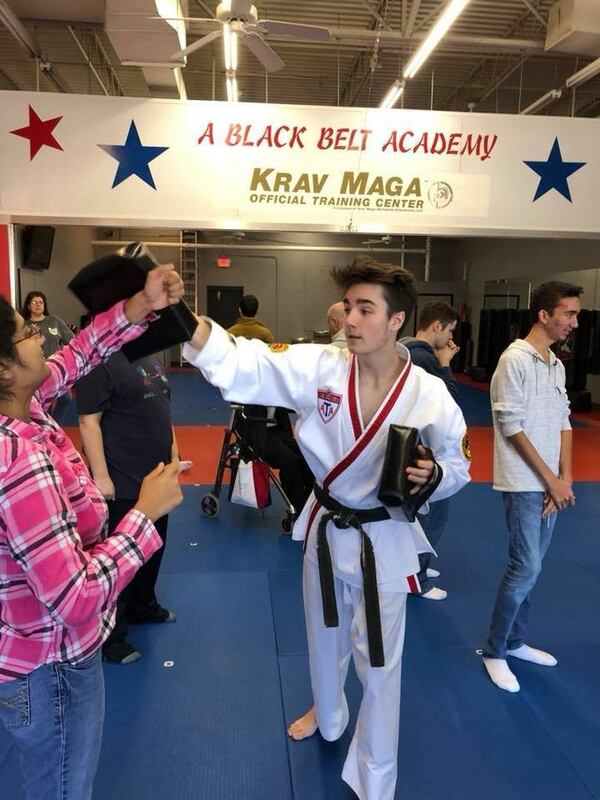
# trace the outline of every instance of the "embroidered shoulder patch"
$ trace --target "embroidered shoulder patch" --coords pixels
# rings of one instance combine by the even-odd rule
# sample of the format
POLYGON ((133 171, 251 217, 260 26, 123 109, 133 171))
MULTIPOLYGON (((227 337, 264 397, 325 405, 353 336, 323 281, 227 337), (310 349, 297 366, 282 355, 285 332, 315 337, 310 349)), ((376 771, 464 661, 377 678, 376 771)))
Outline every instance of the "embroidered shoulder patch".
POLYGON ((472 451, 468 433, 465 433, 461 442, 461 449, 464 456, 468 461, 472 460, 472 451))
POLYGON ((270 343, 269 348, 272 352, 277 353, 285 352, 289 347, 289 345, 285 343, 270 343))
POLYGON ((317 389, 317 404, 319 414, 324 423, 328 423, 334 418, 342 403, 342 395, 332 392, 327 389, 317 389))

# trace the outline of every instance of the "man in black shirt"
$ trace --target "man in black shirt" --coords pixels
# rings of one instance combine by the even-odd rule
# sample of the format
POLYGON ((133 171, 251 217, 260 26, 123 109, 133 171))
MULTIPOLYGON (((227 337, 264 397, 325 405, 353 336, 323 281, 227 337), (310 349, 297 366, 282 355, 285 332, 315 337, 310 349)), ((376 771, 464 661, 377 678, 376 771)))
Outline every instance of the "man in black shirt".
MULTIPOLYGON (((121 352, 117 352, 76 384, 77 406, 83 446, 94 480, 106 498, 109 510, 109 534, 135 504, 143 477, 160 463, 179 459, 172 426, 169 383, 163 365, 154 357, 143 358, 131 364, 121 352)), ((156 598, 155 587, 163 554, 167 531, 168 515, 155 522, 164 546, 137 572, 135 577, 118 598, 116 624, 103 649, 103 659, 116 663, 130 663, 140 658, 140 654, 127 640, 127 623, 174 622, 176 614, 160 606, 156 598)))

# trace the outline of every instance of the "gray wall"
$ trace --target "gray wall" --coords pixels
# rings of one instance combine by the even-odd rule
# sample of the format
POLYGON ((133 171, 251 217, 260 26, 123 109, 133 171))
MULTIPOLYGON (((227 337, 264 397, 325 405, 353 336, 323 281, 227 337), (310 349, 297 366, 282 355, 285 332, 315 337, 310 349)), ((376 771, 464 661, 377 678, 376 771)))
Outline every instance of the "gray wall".
MULTIPOLYGON (((49 270, 35 271, 20 268, 21 300, 23 300, 28 292, 34 290, 41 291, 46 295, 50 312, 60 317, 69 324, 79 325, 80 317, 86 310, 66 287, 68 283, 80 268, 95 258, 91 242, 96 236, 96 228, 63 226, 56 228, 49 270)), ((20 266, 20 254, 17 252, 17 266, 20 266)))
MULTIPOLYGON (((367 238, 365 234, 297 234, 248 233, 242 237, 211 232, 199 237, 204 244, 220 243, 212 248, 198 250, 198 312, 206 313, 206 286, 242 286, 245 293, 256 294, 260 304, 257 318, 272 330, 276 339, 286 341, 301 336, 311 336, 313 331, 326 329, 326 312, 329 305, 339 299, 339 294, 329 275, 330 267, 349 263, 356 255, 369 252, 368 246, 360 244, 367 238), (315 247, 357 248, 357 252, 282 249, 290 244, 315 247), (221 255, 230 256, 231 266, 225 269, 216 267, 216 258, 221 255), (238 249, 230 244, 243 244, 245 249, 238 249)), ((407 253, 404 266, 414 272, 420 291, 454 294, 456 304, 466 301, 466 285, 462 281, 462 268, 456 267, 457 240, 437 239, 432 242, 430 282, 424 283, 424 255, 420 253, 407 253)), ((180 250, 177 246, 178 234, 172 230, 128 229, 114 229, 110 238, 106 240, 107 231, 98 231, 98 239, 105 238, 106 246, 96 247, 97 255, 110 253, 112 241, 134 241, 161 242, 162 246, 150 245, 155 255, 162 262, 171 261, 180 267, 180 250)), ((371 254, 378 260, 401 264, 401 255, 382 248, 371 254)), ((425 238, 419 237, 406 239, 406 248, 424 250, 425 238)), ((399 237, 389 247, 400 247, 399 237)))
MULTIPOLYGON (((330 267, 347 265, 359 253, 350 251, 332 252, 282 250, 230 250, 218 248, 201 251, 198 307, 202 314, 206 308, 206 285, 243 286, 245 293, 255 294, 261 303, 257 317, 271 329, 278 340, 286 341, 299 336, 311 336, 313 331, 327 329, 326 312, 328 307, 339 299, 339 291, 329 276, 330 267), (216 266, 217 255, 228 255, 231 259, 231 268, 221 269, 216 266)), ((447 257, 444 248, 444 240, 438 240, 432 251, 430 282, 424 283, 424 256, 417 254, 407 254, 404 265, 415 274, 420 292, 454 294, 456 304, 466 300, 466 284, 454 279, 454 253, 447 257)), ((309 246, 360 247, 360 238, 350 240, 346 237, 289 234, 285 238, 284 243, 302 242, 309 246)), ((401 254, 383 250, 371 253, 375 259, 401 264, 401 254)), ((407 241, 407 247, 424 247, 424 239, 407 241)), ((273 237, 268 243, 275 247, 278 239, 273 237)), ((362 252, 368 252, 366 246, 362 252)))
MULTIPOLYGON (((249 232, 244 236, 212 232, 200 235, 200 241, 215 247, 198 250, 198 310, 203 314, 206 309, 206 287, 210 285, 242 286, 245 292, 255 294, 260 302, 258 317, 271 329, 278 340, 285 341, 301 336, 311 337, 313 331, 326 329, 326 309, 339 298, 339 294, 329 275, 330 267, 347 264, 357 255, 369 252, 378 260, 401 264, 401 254, 390 251, 401 246, 401 237, 395 237, 389 248, 365 245, 366 234, 277 234, 249 232), (231 257, 231 268, 221 270, 215 263, 219 254, 231 257), (291 246, 346 248, 333 250, 296 250, 283 248, 291 246), (251 249, 237 249, 230 244, 257 245, 251 249)), ((41 290, 47 295, 50 309, 69 323, 78 324, 83 308, 65 287, 81 266, 98 257, 116 251, 119 242, 140 240, 153 243, 150 248, 161 263, 173 262, 178 269, 181 265, 181 250, 179 246, 179 232, 171 229, 99 229, 87 227, 57 226, 50 269, 46 273, 20 269, 23 298, 30 289, 41 290)), ((467 284, 463 282, 464 268, 460 239, 432 239, 429 281, 425 281, 425 238, 407 236, 405 244, 408 249, 422 251, 405 254, 405 266, 415 274, 419 291, 434 294, 453 294, 456 306, 467 301, 467 284)), ((406 332, 412 333, 413 323, 408 321, 406 332)))
MULTIPOLYGON (((464 239, 455 252, 455 268, 466 266, 468 278, 468 298, 473 326, 473 341, 477 343, 480 311, 483 304, 485 281, 515 278, 530 281, 533 287, 545 281, 562 280, 580 285, 584 288, 582 306, 589 309, 600 308, 600 240, 464 239)), ((588 376, 588 387, 591 391, 593 402, 600 402, 600 376, 588 376)))
MULTIPOLYGON (((278 340, 285 341, 326 328, 326 309, 339 295, 329 276, 331 266, 346 264, 361 252, 370 252, 377 260, 401 263, 401 255, 381 247, 369 251, 365 234, 291 234, 248 233, 243 237, 211 232, 200 236, 201 242, 220 244, 210 249, 199 250, 198 310, 202 313, 206 310, 206 285, 238 285, 259 298, 260 306, 258 317, 271 329, 278 340), (360 251, 286 250, 285 246, 296 244, 319 247, 356 248, 360 251), (220 254, 231 257, 231 268, 218 269, 216 259, 220 254), (256 244, 256 249, 235 249, 227 245, 239 243, 256 244)), ((583 307, 600 308, 600 240, 468 239, 432 239, 429 282, 424 281, 425 261, 422 253, 405 254, 405 266, 413 272, 420 292, 436 294, 453 294, 456 306, 468 302, 473 326, 473 341, 477 342, 479 313, 482 306, 486 281, 510 278, 532 281, 533 286, 545 280, 564 279, 584 286, 583 307)), ((20 270, 22 297, 31 289, 41 290, 47 295, 51 311, 72 324, 78 324, 83 308, 65 287, 79 268, 94 258, 117 249, 113 241, 149 241, 162 243, 152 248, 160 262, 172 262, 180 268, 179 232, 168 229, 104 229, 57 226, 50 269, 44 272, 20 270), (103 240, 106 244, 92 246, 92 240, 103 240)), ((600 376, 590 376, 588 382, 595 402, 600 402, 600 376)), ((406 248, 425 249, 424 237, 406 237, 406 248)), ((400 237, 395 237, 389 248, 400 247, 400 237)), ((412 331, 412 320, 407 326, 407 334, 412 331)))

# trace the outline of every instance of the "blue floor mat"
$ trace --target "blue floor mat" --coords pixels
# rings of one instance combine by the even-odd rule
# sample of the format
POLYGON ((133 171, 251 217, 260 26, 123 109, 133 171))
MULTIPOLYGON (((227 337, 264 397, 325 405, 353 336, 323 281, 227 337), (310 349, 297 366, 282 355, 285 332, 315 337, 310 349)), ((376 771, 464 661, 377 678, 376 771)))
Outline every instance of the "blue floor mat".
MULTIPOLYGON (((355 794, 341 781, 340 776, 346 754, 351 738, 351 731, 347 730, 339 741, 331 743, 325 741, 318 734, 298 743, 288 738, 288 751, 294 800, 356 800, 355 794)), ((279 659, 285 718, 287 725, 312 706, 307 656, 284 656, 279 659)), ((349 674, 347 685, 347 697, 353 720, 356 715, 360 698, 360 685, 352 668, 349 674)))
POLYGON ((286 742, 267 578, 266 574, 247 572, 162 577, 161 601, 178 612, 176 624, 131 627, 130 638, 144 655, 141 660, 129 666, 106 665, 107 709, 103 750, 96 785, 95 800, 128 800, 132 798, 192 800, 198 798, 262 800, 267 797, 285 800, 292 797, 286 754, 286 742), (172 660, 170 669, 162 664, 172 660))
POLYGON ((301 655, 305 656, 307 652, 307 644, 304 620, 302 593, 302 578, 301 563, 297 569, 274 571, 269 572, 269 582, 272 602, 274 626, 277 644, 277 651, 279 656, 301 655))
POLYGON ((453 647, 439 647, 430 640, 413 636, 407 640, 404 664, 401 732, 399 751, 399 778, 396 797, 435 800, 442 796, 447 800, 482 797, 492 800, 565 800, 587 800, 591 797, 584 777, 574 769, 569 757, 556 743, 553 736, 531 710, 527 702, 528 688, 525 684, 520 695, 510 695, 492 686, 478 658, 471 650, 453 647))
POLYGON ((600 662, 600 646, 596 645, 580 645, 565 652, 556 668, 546 669, 523 663, 518 665, 518 675, 522 685, 522 692, 525 701, 540 723, 545 727, 576 770, 583 777, 588 788, 594 797, 600 797, 600 760, 598 756, 600 744, 600 695, 598 691, 598 666, 600 662))
POLYGON ((200 425, 204 424, 219 425, 225 425, 230 419, 230 405, 223 399, 220 390, 208 383, 196 368, 189 371, 168 372, 172 393, 171 403, 172 407, 173 423, 177 425, 200 425))
POLYGON ((458 403, 464 415, 467 425, 476 426, 492 426, 492 416, 488 391, 472 387, 468 385, 458 382, 458 403))
MULTIPOLYGON (((339 778, 352 730, 337 743, 326 743, 317 736, 299 744, 286 739, 285 726, 311 704, 301 593, 301 545, 279 532, 280 507, 269 508, 263 521, 257 512, 224 502, 218 518, 209 521, 198 514, 199 498, 207 487, 184 487, 185 501, 171 516, 168 541, 159 584, 159 600, 179 614, 175 625, 132 627, 129 637, 144 655, 140 661, 125 667, 107 665, 107 723, 95 800, 209 800, 349 800, 354 796, 339 778)), ((444 603, 409 598, 397 798, 415 800, 600 800, 600 681, 600 627, 596 621, 600 600, 600 495, 598 483, 576 484, 577 506, 561 514, 533 601, 530 628, 532 642, 556 653, 560 665, 551 669, 511 661, 522 687, 519 695, 506 694, 491 684, 474 650, 484 642, 498 585, 506 562, 507 539, 501 497, 485 484, 470 484, 451 504, 450 526, 439 543, 439 584, 450 591, 444 603)), ((14 755, 0 732, 0 797, 4 800, 21 800, 14 755)), ((352 670, 347 687, 353 726, 361 690, 352 670)))
POLYGON ((263 511, 264 517, 258 510, 228 503, 226 487, 221 494, 220 512, 216 518, 208 519, 202 515, 200 509, 200 499, 211 488, 207 486, 184 486, 184 501, 169 519, 168 543, 160 574, 187 572, 257 570, 301 569, 302 560, 302 545, 281 531, 280 524, 285 512, 279 498, 274 497, 274 504, 263 511))
MULTIPOLYGON (((508 542, 501 496, 486 484, 469 484, 451 503, 449 525, 437 548, 439 557, 431 562, 442 574, 436 583, 449 591, 448 599, 442 603, 431 603, 418 598, 409 598, 409 621, 426 627, 432 639, 444 644, 473 647, 481 647, 484 643, 499 584, 507 562, 508 542)), ((534 591, 529 630, 532 638, 542 647, 563 647, 576 643, 600 643, 600 626, 590 625, 588 615, 582 612, 582 597, 588 598, 584 604, 600 608, 600 582, 594 573, 600 573, 600 549, 594 545, 600 525, 597 483, 576 484, 577 506, 560 514, 541 576, 534 591)))
MULTIPOLYGON (((530 693, 525 687, 519 696, 512 696, 493 688, 474 653, 460 648, 446 648, 434 653, 425 641, 413 638, 407 645, 404 660, 402 714, 396 798, 415 798, 419 800, 463 800, 467 798, 483 797, 489 800, 565 800, 587 800, 600 795, 590 792, 590 770, 588 761, 598 737, 589 740, 581 772, 573 768, 568 748, 556 743, 554 730, 549 731, 530 703, 530 693)), ((340 742, 327 743, 320 736, 298 743, 289 741, 288 746, 295 800, 346 800, 354 795, 342 783, 340 775, 354 724, 361 692, 359 684, 352 670, 346 688, 352 719, 340 742)), ((302 712, 310 701, 307 658, 297 657, 280 658, 285 713, 288 721, 302 712)))

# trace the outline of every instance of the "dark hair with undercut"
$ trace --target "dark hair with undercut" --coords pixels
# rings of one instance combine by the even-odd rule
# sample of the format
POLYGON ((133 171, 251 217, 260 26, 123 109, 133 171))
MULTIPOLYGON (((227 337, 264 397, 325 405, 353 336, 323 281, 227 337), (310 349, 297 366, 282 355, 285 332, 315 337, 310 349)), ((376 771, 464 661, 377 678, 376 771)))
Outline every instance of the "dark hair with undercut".
POLYGON ((239 308, 243 316, 248 317, 254 317, 258 310, 258 300, 255 296, 251 294, 247 294, 242 297, 240 303, 239 308))
POLYGON ((388 263, 381 263, 368 256, 359 256, 349 266, 332 268, 330 274, 334 281, 344 292, 354 285, 361 283, 381 285, 388 309, 388 317, 392 317, 397 312, 405 311, 405 325, 415 308, 418 296, 412 273, 400 266, 388 263))
POLYGON ((530 303, 530 311, 533 324, 539 321, 539 312, 543 310, 552 315, 553 311, 559 304, 562 299, 573 297, 577 298, 582 294, 583 290, 581 286, 559 281, 552 281, 541 284, 532 293, 530 303))
POLYGON ((424 331, 435 322, 439 321, 444 329, 450 324, 459 320, 459 314, 449 303, 442 301, 429 302, 424 306, 419 316, 418 331, 424 331))
POLYGON ((25 320, 29 320, 31 317, 31 311, 29 307, 30 302, 36 297, 41 297, 43 301, 44 305, 44 316, 48 316, 49 314, 48 306, 46 297, 44 293, 40 291, 30 291, 25 298, 24 302, 22 307, 21 314, 25 320))
POLYGON ((16 347, 13 340, 17 329, 17 325, 15 317, 15 312, 11 304, 0 294, 0 400, 5 400, 12 396, 10 384, 3 376, 1 367, 9 364, 12 362, 20 363, 16 347))

